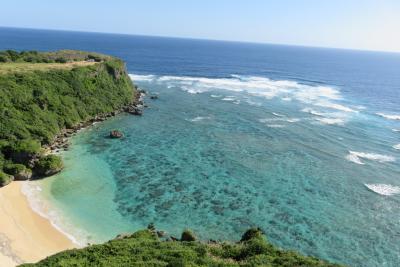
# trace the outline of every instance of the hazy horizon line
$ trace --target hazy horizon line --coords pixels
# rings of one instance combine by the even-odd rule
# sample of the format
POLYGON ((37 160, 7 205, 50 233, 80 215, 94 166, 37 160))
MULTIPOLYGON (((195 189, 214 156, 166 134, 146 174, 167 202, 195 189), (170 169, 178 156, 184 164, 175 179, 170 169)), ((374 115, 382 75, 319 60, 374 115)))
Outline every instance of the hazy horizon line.
POLYGON ((62 29, 40 28, 23 27, 5 26, 0 26, 0 28, 27 30, 50 31, 72 32, 81 33, 115 35, 137 36, 148 37, 161 38, 182 39, 204 41, 229 42, 234 43, 240 43, 262 45, 290 46, 297 47, 322 49, 343 50, 365 52, 373 52, 395 54, 400 54, 400 51, 386 50, 362 49, 341 47, 319 46, 299 44, 278 43, 249 41, 237 40, 218 39, 195 37, 167 36, 165 35, 151 35, 131 33, 111 32, 92 31, 80 30, 62 29))

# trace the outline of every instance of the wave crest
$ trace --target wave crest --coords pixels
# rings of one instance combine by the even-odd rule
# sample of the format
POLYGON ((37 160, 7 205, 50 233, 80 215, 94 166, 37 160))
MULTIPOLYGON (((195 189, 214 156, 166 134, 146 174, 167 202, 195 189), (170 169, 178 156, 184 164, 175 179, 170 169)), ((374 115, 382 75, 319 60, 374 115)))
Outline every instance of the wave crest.
POLYGON ((361 159, 365 159, 379 162, 383 163, 384 162, 394 162, 396 159, 394 157, 386 155, 371 153, 359 152, 353 151, 349 151, 349 153, 346 157, 346 159, 352 162, 357 164, 364 165, 365 163, 361 161, 361 159))
POLYGON ((400 115, 394 114, 387 114, 383 113, 379 112, 381 113, 375 113, 378 115, 387 119, 394 120, 400 120, 400 115))
POLYGON ((399 194, 400 192, 400 187, 386 184, 365 184, 366 187, 372 191, 378 194, 386 196, 390 196, 395 194, 399 194))
POLYGON ((132 79, 138 81, 155 81, 160 83, 164 83, 168 86, 176 86, 190 93, 201 93, 216 90, 224 90, 238 92, 244 92, 256 96, 260 96, 269 99, 277 97, 281 99, 293 99, 304 103, 344 112, 358 112, 350 108, 334 101, 342 100, 340 92, 336 89, 330 86, 314 85, 306 85, 295 81, 283 80, 273 80, 265 77, 232 75, 230 78, 211 78, 201 77, 179 76, 163 76, 147 75, 129 74, 132 79))

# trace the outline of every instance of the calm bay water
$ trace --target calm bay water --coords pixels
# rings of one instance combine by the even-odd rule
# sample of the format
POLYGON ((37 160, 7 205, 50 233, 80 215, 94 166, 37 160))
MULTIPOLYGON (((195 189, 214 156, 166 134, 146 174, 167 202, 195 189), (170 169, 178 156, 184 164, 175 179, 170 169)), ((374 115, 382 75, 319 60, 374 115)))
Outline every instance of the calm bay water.
POLYGON ((185 227, 193 229, 201 238, 237 240, 242 232, 250 226, 260 226, 274 244, 352 266, 399 266, 400 259, 400 54, 209 41, 102 34, 10 29, 2 28, 0 32, 0 49, 34 50, 79 49, 112 54, 125 60, 132 79, 141 87, 160 96, 157 100, 147 100, 149 107, 142 117, 122 115, 83 131, 73 138, 72 150, 63 153, 66 169, 59 175, 36 183, 32 190, 48 201, 51 218, 66 231, 82 242, 98 242, 107 240, 122 232, 137 230, 152 222, 159 228, 177 236, 185 227), (120 129, 126 134, 122 140, 112 140, 105 138, 111 129, 120 129))

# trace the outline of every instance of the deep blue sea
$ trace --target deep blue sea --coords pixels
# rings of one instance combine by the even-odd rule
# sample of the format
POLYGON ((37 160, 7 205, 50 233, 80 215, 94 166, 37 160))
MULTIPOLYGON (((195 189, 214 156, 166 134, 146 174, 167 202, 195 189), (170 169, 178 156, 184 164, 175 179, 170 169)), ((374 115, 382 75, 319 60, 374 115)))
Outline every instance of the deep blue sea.
POLYGON ((62 153, 67 168, 58 176, 32 183, 29 193, 47 200, 46 214, 63 230, 80 242, 100 242, 112 238, 118 233, 137 230, 152 222, 159 228, 177 236, 185 228, 193 229, 201 239, 237 240, 248 227, 258 226, 263 229, 271 242, 279 246, 352 266, 400 266, 400 54, 389 53, 230 42, 90 33, 0 28, 0 49, 35 50, 80 49, 110 54, 124 59, 131 77, 138 86, 160 97, 156 100, 145 99, 149 106, 142 117, 121 115, 82 131, 72 139, 72 150, 62 153), (111 129, 119 129, 125 133, 124 139, 112 140, 105 137, 111 129))

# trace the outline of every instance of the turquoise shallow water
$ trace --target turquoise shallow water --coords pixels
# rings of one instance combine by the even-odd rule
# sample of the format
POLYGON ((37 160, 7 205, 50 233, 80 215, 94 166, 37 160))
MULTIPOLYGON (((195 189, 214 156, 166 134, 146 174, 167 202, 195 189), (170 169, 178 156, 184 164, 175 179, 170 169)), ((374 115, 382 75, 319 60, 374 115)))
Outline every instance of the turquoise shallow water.
POLYGON ((397 122, 369 112, 357 103, 343 97, 339 88, 314 86, 285 81, 273 81, 265 78, 235 76, 225 79, 132 75, 140 86, 160 95, 158 100, 146 100, 150 106, 141 117, 122 115, 83 131, 73 138, 72 150, 63 153, 66 165, 65 171, 53 178, 41 181, 45 197, 80 230, 71 228, 66 230, 86 242, 102 242, 122 232, 131 231, 146 227, 150 222, 176 236, 186 227, 193 229, 201 238, 237 240, 242 232, 250 226, 260 226, 274 244, 334 261, 357 266, 395 266, 400 260, 400 205, 398 150, 394 149, 399 133, 392 130, 397 122), (115 140, 106 138, 111 129, 119 129, 125 134, 124 138, 115 140), (371 184, 379 184, 383 186, 366 188, 371 184))

